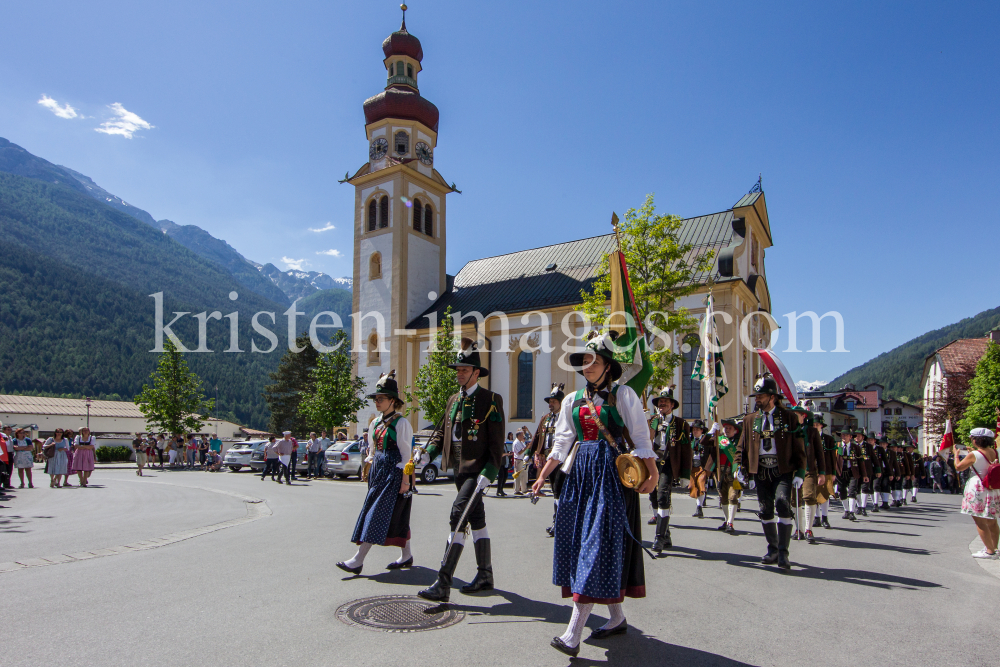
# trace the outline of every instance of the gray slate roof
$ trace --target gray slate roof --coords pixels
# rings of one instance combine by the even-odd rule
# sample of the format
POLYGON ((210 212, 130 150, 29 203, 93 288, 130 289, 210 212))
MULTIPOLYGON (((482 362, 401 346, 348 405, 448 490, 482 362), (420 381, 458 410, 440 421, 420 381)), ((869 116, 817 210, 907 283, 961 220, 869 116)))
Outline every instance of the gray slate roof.
MULTIPOLYGON (((453 312, 488 314, 495 311, 513 313, 578 304, 582 302, 580 291, 591 289, 604 256, 615 249, 614 234, 608 234, 471 261, 449 282, 449 290, 408 325, 409 330, 427 328, 427 315, 437 312, 438 320, 449 305, 453 312), (557 265, 553 271, 546 271, 545 267, 551 264, 557 265)), ((732 210, 685 219, 678 235, 681 244, 694 244, 689 256, 713 250, 717 253, 712 271, 696 275, 695 282, 704 283, 712 276, 717 280, 728 280, 732 273, 732 262, 723 262, 721 274, 719 259, 742 243, 744 230, 738 224, 734 230, 732 210)))

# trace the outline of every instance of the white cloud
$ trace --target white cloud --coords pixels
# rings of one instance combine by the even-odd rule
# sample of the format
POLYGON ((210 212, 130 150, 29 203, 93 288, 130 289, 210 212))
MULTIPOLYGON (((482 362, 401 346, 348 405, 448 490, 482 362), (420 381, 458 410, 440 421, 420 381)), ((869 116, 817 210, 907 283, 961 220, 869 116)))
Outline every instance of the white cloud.
POLYGON ((117 102, 108 106, 116 117, 103 123, 95 131, 111 135, 119 135, 131 139, 134 133, 140 130, 147 130, 155 127, 136 114, 125 109, 121 104, 117 102))
POLYGON ((333 230, 336 228, 332 223, 328 222, 327 221, 326 225, 321 228, 309 228, 309 231, 318 233, 333 230))
POLYGON ((79 117, 78 111, 68 104, 61 105, 55 100, 43 94, 38 103, 56 115, 57 117, 65 119, 71 119, 79 117))
POLYGON ((308 262, 304 259, 295 259, 283 256, 281 260, 285 265, 286 270, 305 271, 305 267, 308 262))
POLYGON ((333 257, 342 257, 343 253, 336 249, 331 249, 323 251, 317 251, 317 255, 325 255, 333 257))

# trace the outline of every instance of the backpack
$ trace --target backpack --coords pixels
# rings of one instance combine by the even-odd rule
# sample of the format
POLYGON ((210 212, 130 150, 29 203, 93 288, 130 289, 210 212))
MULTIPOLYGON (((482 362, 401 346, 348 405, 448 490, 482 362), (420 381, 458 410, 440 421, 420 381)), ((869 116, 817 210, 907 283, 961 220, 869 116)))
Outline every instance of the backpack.
POLYGON ((983 485, 986 490, 1000 490, 1000 456, 991 463, 990 462, 984 475, 980 475, 973 465, 974 471, 980 479, 983 485))

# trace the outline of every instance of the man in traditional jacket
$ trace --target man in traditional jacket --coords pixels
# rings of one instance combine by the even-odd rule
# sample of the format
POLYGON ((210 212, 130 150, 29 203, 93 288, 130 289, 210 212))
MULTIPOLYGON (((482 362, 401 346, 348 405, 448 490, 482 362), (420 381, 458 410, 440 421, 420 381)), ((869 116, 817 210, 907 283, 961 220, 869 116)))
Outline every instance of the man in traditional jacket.
POLYGON ((674 397, 674 387, 670 386, 653 395, 651 402, 658 412, 649 422, 651 438, 656 455, 659 475, 657 489, 649 495, 655 516, 648 522, 656 525, 656 533, 652 549, 659 554, 664 549, 673 548, 669 527, 671 511, 671 497, 673 481, 680 477, 683 488, 689 488, 692 456, 690 441, 690 429, 685 421, 672 414, 681 405, 674 397))
POLYGON ((834 494, 834 488, 837 476, 841 474, 841 462, 837 452, 837 446, 832 436, 822 432, 826 425, 823 413, 817 412, 814 415, 814 428, 821 438, 823 454, 824 468, 826 472, 825 483, 818 484, 817 491, 817 516, 812 524, 813 528, 821 526, 827 528, 831 527, 828 519, 829 503, 834 494))
MULTIPOLYGON (((560 413, 562 401, 565 397, 564 391, 565 383, 552 383, 550 394, 545 398, 550 410, 541 418, 525 456, 526 460, 533 460, 536 468, 540 471, 552 448, 556 424, 560 413)), ((549 476, 550 487, 554 498, 553 525, 546 529, 549 536, 554 537, 554 525, 555 515, 558 508, 559 497, 566 474, 560 468, 556 468, 549 476)))

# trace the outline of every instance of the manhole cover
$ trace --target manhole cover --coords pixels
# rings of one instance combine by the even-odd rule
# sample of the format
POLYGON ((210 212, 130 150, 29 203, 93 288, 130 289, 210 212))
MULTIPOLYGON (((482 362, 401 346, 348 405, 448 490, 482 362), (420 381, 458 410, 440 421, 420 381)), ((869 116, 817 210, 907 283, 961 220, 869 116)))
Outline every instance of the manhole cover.
POLYGON ((389 595, 365 598, 346 603, 338 608, 337 617, 345 623, 386 632, 415 632, 449 627, 460 622, 465 616, 464 612, 414 597, 389 595))

